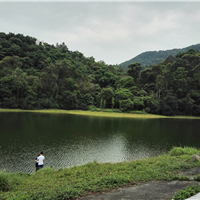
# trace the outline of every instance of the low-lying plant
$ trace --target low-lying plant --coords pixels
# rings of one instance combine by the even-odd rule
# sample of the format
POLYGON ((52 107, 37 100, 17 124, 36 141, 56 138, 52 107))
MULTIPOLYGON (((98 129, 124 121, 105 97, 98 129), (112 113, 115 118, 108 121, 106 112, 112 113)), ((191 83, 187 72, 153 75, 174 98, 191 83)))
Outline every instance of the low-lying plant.
POLYGON ((15 186, 19 185, 24 178, 25 177, 29 176, 29 174, 21 173, 7 173, 6 170, 0 172, 0 192, 5 192, 13 189, 14 187, 15 189, 15 186))
POLYGON ((178 192, 176 194, 173 198, 173 200, 184 200, 200 192, 200 186, 196 185, 191 185, 193 186, 188 186, 185 190, 181 190, 178 192))
POLYGON ((136 114, 146 114, 148 113, 144 110, 141 111, 137 110, 136 111, 132 111, 129 113, 136 114))
POLYGON ((180 177, 179 175, 180 171, 195 167, 200 167, 200 162, 192 162, 191 159, 192 152, 195 154, 200 152, 196 149, 192 148, 186 148, 181 155, 171 152, 175 152, 177 151, 172 149, 168 154, 147 159, 129 162, 113 163, 102 163, 102 164, 95 162, 89 163, 85 165, 57 170, 53 168, 44 168, 31 175, 16 173, 1 172, 3 178, 1 179, 4 184, 2 187, 0 195, 0 199, 5 200, 16 200, 21 199, 31 200, 38 199, 56 200, 63 199, 72 199, 96 192, 107 191, 124 186, 133 185, 137 184, 139 182, 145 182, 153 180, 187 180, 187 177, 180 177))

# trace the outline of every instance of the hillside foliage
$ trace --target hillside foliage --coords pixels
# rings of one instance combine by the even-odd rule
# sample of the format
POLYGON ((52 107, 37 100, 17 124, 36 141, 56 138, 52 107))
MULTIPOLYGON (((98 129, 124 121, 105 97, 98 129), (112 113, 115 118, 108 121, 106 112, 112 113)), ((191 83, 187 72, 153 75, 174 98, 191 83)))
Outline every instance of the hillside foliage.
POLYGON ((143 67, 143 69, 150 67, 150 66, 158 63, 161 62, 169 56, 175 56, 179 53, 189 51, 187 50, 192 49, 200 51, 200 44, 195 44, 197 45, 192 45, 188 47, 177 49, 166 50, 154 51, 150 51, 144 52, 131 59, 120 64, 120 66, 125 67, 123 68, 128 68, 128 66, 132 63, 140 62, 143 67))
POLYGON ((118 110, 122 112, 144 111, 148 113, 167 115, 189 115, 200 116, 200 52, 191 48, 188 52, 182 52, 173 57, 171 56, 161 62, 143 70, 141 63, 133 63, 129 65, 127 70, 117 65, 108 65, 103 61, 96 62, 93 57, 86 58, 80 51, 70 51, 65 43, 53 45, 46 43, 38 42, 36 38, 19 34, 7 33, 0 33, 0 108, 7 108, 34 109, 63 109, 67 110, 78 109, 82 110, 109 109, 118 110))

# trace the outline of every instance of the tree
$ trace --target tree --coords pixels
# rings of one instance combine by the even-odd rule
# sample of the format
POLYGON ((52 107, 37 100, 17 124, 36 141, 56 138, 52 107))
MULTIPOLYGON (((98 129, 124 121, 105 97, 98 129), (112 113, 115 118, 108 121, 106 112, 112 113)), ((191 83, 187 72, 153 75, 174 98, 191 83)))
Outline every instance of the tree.
POLYGON ((47 65, 42 71, 40 75, 40 86, 43 92, 47 94, 48 97, 55 96, 58 94, 58 70, 56 66, 51 63, 47 65))
POLYGON ((190 79, 189 80, 187 76, 188 72, 189 71, 186 71, 184 67, 178 67, 176 71, 173 74, 173 82, 172 80, 173 87, 179 98, 185 97, 189 89, 189 85, 190 79))
POLYGON ((133 86, 135 86, 134 78, 129 76, 124 78, 123 78, 117 81, 116 80, 115 87, 118 88, 129 88, 133 86))
POLYGON ((105 109, 108 105, 108 107, 112 107, 112 98, 114 97, 114 93, 112 89, 113 88, 104 88, 101 90, 100 97, 103 101, 106 101, 105 109))
POLYGON ((148 69, 145 69, 141 72, 140 79, 143 84, 150 83, 148 84, 153 83, 155 82, 155 77, 153 73, 151 68, 146 68, 148 69))
POLYGON ((127 100, 120 100, 120 110, 124 112, 131 111, 133 107, 133 102, 129 99, 125 99, 127 100))
POLYGON ((119 107, 120 107, 119 104, 120 101, 123 100, 132 99, 133 98, 133 94, 131 93, 129 89, 121 88, 117 90, 116 89, 115 94, 116 106, 119 107))
POLYGON ((134 64, 130 64, 128 67, 128 71, 127 72, 130 76, 134 78, 135 82, 136 82, 138 78, 142 67, 141 67, 140 63, 132 63, 134 64))
POLYGON ((8 49, 7 54, 10 56, 20 56, 22 52, 21 47, 15 44, 12 44, 10 48, 8 49))
POLYGON ((94 101, 94 98, 90 95, 92 94, 86 94, 83 96, 83 100, 84 104, 89 105, 93 105, 94 101))
POLYGON ((164 67, 163 72, 163 73, 165 84, 165 90, 168 90, 168 86, 170 81, 171 75, 171 70, 172 66, 171 63, 169 63, 164 67))
POLYGON ((0 62, 0 77, 6 76, 8 74, 12 74, 13 70, 15 70, 17 68, 21 68, 22 62, 21 64, 20 60, 18 56, 11 56, 13 57, 8 56, 6 57, 1 61, 0 62))
POLYGON ((114 87, 115 82, 118 80, 118 77, 113 74, 113 73, 107 71, 103 73, 105 74, 99 79, 99 85, 102 87, 108 87, 106 86, 114 87))
POLYGON ((136 110, 143 110, 145 106, 144 103, 144 102, 141 98, 137 98, 133 100, 133 109, 136 110))
POLYGON ((27 81, 27 74, 24 72, 18 67, 12 72, 12 77, 13 77, 12 79, 13 83, 13 87, 16 92, 16 100, 18 101, 20 95, 21 95, 26 92, 28 84, 27 81))
POLYGON ((173 115, 177 113, 178 105, 178 99, 174 93, 173 90, 169 90, 168 89, 167 94, 164 98, 162 102, 161 109, 162 114, 170 116, 171 115, 173 115))
POLYGON ((154 114, 158 114, 160 110, 160 103, 158 99, 153 96, 153 94, 150 95, 146 97, 145 97, 144 101, 145 105, 145 107, 151 109, 147 112, 154 114))
POLYGON ((162 88, 163 90, 164 82, 164 77, 162 75, 158 75, 156 79, 156 83, 157 95, 160 100, 160 95, 162 88))
POLYGON ((9 74, 1 78, 0 79, 0 99, 2 106, 2 107, 7 108, 16 108, 18 106, 16 102, 16 97, 13 91, 14 90, 13 86, 12 75, 9 74))

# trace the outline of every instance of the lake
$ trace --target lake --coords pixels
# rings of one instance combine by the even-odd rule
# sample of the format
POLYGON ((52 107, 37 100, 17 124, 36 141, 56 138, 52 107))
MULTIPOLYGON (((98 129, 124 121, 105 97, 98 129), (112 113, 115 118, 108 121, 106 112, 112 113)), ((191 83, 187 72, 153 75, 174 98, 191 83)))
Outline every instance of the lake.
POLYGON ((95 161, 100 162, 109 162, 111 163, 141 159, 163 154, 170 150, 174 146, 179 146, 200 147, 200 119, 170 119, 124 118, 104 117, 64 114, 57 114, 18 112, 0 112, 0 170, 6 170, 10 172, 20 172, 33 173, 35 170, 34 160, 40 151, 44 151, 45 160, 44 167, 51 166, 55 167, 56 169, 81 165, 95 161))

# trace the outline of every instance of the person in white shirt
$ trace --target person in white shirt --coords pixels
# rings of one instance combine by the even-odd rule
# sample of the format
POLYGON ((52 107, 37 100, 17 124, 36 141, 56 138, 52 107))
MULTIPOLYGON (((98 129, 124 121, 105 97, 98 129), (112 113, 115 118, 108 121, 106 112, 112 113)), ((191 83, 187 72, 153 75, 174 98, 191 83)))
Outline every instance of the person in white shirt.
POLYGON ((43 168, 43 162, 45 158, 43 155, 43 152, 41 152, 39 157, 37 158, 38 162, 38 170, 42 168, 43 168))

